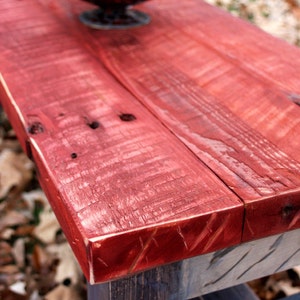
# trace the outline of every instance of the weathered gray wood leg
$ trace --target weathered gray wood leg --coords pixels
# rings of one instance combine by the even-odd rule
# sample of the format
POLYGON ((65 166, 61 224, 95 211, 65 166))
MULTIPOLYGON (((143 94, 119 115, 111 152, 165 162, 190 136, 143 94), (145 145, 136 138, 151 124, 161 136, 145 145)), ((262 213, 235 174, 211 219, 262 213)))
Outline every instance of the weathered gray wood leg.
MULTIPOLYGON (((120 300, 131 300, 158 299, 160 300, 169 299, 167 293, 160 291, 160 293, 157 289, 155 293, 148 292, 151 290, 145 289, 149 291, 145 293, 141 291, 137 293, 122 293, 126 291, 121 288, 121 289, 114 292, 110 289, 115 288, 109 283, 91 286, 89 286, 89 293, 88 300, 120 300)), ((260 300, 251 289, 245 284, 240 284, 240 285, 218 291, 194 298, 189 300, 236 300, 260 300)), ((176 299, 184 300, 180 298, 176 298, 176 299)), ((136 288, 140 288, 137 285, 136 288)))
POLYGON ((179 288, 181 277, 182 262, 167 265, 149 270, 133 276, 119 280, 96 285, 89 285, 88 290, 88 300, 126 300, 133 299, 131 300, 139 299, 144 300, 183 299, 184 295, 179 295, 179 288))

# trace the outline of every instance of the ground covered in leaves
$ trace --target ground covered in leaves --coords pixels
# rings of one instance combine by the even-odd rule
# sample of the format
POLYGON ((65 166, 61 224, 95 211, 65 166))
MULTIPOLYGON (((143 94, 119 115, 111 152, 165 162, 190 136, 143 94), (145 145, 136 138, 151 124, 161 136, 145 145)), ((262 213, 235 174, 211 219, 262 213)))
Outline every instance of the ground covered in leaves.
POLYGON ((232 14, 248 21, 258 26, 267 32, 277 37, 285 40, 300 47, 300 0, 205 0, 209 3, 220 7, 228 11, 232 14))
POLYGON ((0 116, 0 300, 38 300, 42 299, 53 300, 86 299, 86 291, 84 278, 44 194, 38 184, 35 175, 34 165, 22 151, 14 133, 2 110, 0 116))
MULTIPOLYGON (((22 151, 14 133, 2 110, 0 110, 0 300, 16 300, 20 299, 37 300, 44 299, 53 300, 86 299, 86 291, 85 280, 69 247, 44 194, 39 186, 35 176, 34 165, 22 151)), ((284 39, 293 44, 300 46, 300 0, 206 0, 212 4, 217 5, 259 26, 270 33, 284 39)), ((278 299, 284 296, 300 292, 300 266, 291 270, 253 281, 249 284, 260 298, 265 300, 278 299)))

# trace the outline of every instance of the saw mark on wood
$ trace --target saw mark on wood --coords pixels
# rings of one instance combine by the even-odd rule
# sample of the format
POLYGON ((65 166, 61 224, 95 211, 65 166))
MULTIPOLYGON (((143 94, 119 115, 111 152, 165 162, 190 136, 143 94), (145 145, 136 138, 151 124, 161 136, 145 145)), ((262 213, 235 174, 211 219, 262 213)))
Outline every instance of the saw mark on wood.
POLYGON ((195 241, 190 247, 190 251, 193 251, 196 247, 200 246, 199 245, 203 240, 206 236, 211 234, 212 230, 211 228, 213 223, 215 222, 217 218, 217 214, 216 213, 212 213, 210 217, 206 223, 204 230, 203 230, 195 240, 195 241))
POLYGON ((147 240, 145 244, 141 243, 141 239, 140 242, 140 244, 142 248, 141 249, 140 251, 129 268, 128 269, 128 274, 131 274, 136 267, 138 263, 143 257, 145 252, 149 246, 153 238, 156 234, 158 230, 158 228, 155 228, 152 233, 151 233, 149 238, 147 240))
POLYGON ((289 225, 288 228, 290 229, 294 227, 299 220, 300 218, 300 212, 299 208, 297 208, 297 212, 296 213, 292 219, 292 220, 289 225))
POLYGON ((275 273, 279 272, 288 262, 290 260, 296 255, 300 252, 300 249, 298 249, 293 253, 279 266, 274 272, 275 273))
POLYGON ((233 270, 234 270, 236 266, 240 264, 246 257, 249 254, 250 250, 246 252, 236 263, 223 274, 220 277, 215 280, 205 284, 204 286, 212 285, 223 279, 225 277, 233 270))
POLYGON ((183 242, 186 249, 188 250, 188 246, 186 242, 185 238, 183 234, 180 226, 178 226, 177 229, 177 231, 183 242))
POLYGON ((254 268, 252 267, 254 267, 262 262, 266 259, 276 251, 276 248, 272 250, 267 254, 259 260, 256 262, 241 274, 236 278, 239 279, 241 278, 252 269, 254 268))
POLYGON ((211 259, 208 267, 207 268, 208 271, 212 266, 216 264, 223 258, 232 251, 235 250, 236 247, 228 247, 230 248, 226 248, 223 250, 218 251, 214 253, 212 259, 211 259))
POLYGON ((270 247, 269 250, 276 249, 281 243, 283 239, 284 235, 284 234, 281 234, 274 242, 270 247))
POLYGON ((222 233, 224 233, 224 228, 228 228, 227 227, 229 224, 231 218, 230 215, 226 215, 226 216, 222 224, 222 226, 219 226, 216 231, 214 231, 205 245, 203 249, 204 254, 209 249, 222 233))

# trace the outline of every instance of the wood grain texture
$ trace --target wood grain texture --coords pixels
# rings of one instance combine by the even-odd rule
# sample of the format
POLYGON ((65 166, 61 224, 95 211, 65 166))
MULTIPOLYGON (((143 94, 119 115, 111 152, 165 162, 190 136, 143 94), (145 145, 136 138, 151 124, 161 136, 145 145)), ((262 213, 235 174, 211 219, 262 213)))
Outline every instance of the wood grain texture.
POLYGON ((243 203, 194 154, 107 71, 101 62, 87 51, 82 41, 71 34, 66 26, 54 16, 55 6, 50 9, 33 0, 23 1, 0 1, 0 35, 1 101, 15 129, 23 147, 36 164, 39 178, 45 192, 88 280, 93 283, 123 276, 158 265, 240 243, 243 219, 243 203))
POLYGON ((0 3, 0 66, 1 78, 0 99, 11 120, 23 147, 36 163, 41 183, 45 191, 87 278, 93 283, 120 277, 155 266, 224 248, 242 242, 294 229, 300 227, 300 143, 299 134, 300 109, 292 100, 298 99, 298 74, 300 70, 299 50, 267 35, 252 26, 197 0, 188 0, 178 3, 173 0, 150 1, 140 7, 152 16, 152 24, 141 28, 125 31, 95 31, 84 27, 78 20, 78 12, 91 7, 83 2, 74 0, 2 1, 0 3))
POLYGON ((132 276, 116 281, 97 285, 89 286, 89 298, 94 300, 141 299, 179 300, 190 299, 202 295, 210 293, 265 276, 267 276, 293 267, 299 263, 300 255, 300 239, 299 241, 300 229, 287 232, 286 233, 272 236, 254 241, 248 242, 232 247, 211 253, 184 260, 179 262, 163 266, 132 276))
MULTIPOLYGON (((76 20, 78 13, 87 7, 75 1, 62 1, 54 7, 53 11, 75 36, 86 46, 88 50, 106 66, 115 77, 202 161, 225 182, 228 187, 244 201, 246 209, 245 228, 243 232, 243 240, 250 240, 300 227, 300 167, 299 136, 300 109, 292 100, 297 99, 299 92, 300 50, 270 36, 252 26, 200 1, 190 0, 180 3, 170 0, 149 2, 141 7, 152 16, 152 23, 148 26, 135 30, 121 31, 96 31, 80 26, 76 20)), ((48 8, 51 1, 41 0, 48 8)))

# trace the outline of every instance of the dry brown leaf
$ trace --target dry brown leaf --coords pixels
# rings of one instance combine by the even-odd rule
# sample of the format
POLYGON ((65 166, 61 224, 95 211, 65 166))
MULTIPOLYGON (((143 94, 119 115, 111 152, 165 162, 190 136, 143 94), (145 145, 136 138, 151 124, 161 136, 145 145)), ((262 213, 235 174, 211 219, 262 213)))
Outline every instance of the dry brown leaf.
POLYGON ((68 243, 66 241, 66 243, 55 245, 48 246, 47 249, 50 253, 54 254, 58 258, 60 262, 57 268, 55 279, 56 283, 61 283, 66 279, 70 279, 72 284, 77 284, 81 278, 81 274, 82 274, 77 261, 68 243))
POLYGON ((33 232, 34 236, 35 236, 42 241, 47 244, 56 242, 55 241, 56 234, 60 227, 60 226, 53 212, 50 208, 46 208, 40 215, 40 221, 39 225, 35 228, 33 232))
POLYGON ((32 176, 33 163, 32 163, 23 152, 18 154, 8 149, 4 149, 0 154, 0 198, 4 198, 8 193, 11 189, 16 188, 14 189, 20 190, 31 180, 32 176))
POLYGON ((9 149, 15 152, 20 152, 21 147, 18 141, 19 140, 13 139, 5 139, 1 141, 0 146, 0 151, 3 151, 5 149, 9 149))
POLYGON ((28 222, 28 218, 23 214, 19 212, 10 210, 12 211, 10 211, 6 212, 6 214, 0 218, 0 231, 1 231, 5 228, 13 226, 25 224, 28 222))
POLYGON ((32 261, 33 267, 36 271, 40 273, 42 269, 43 268, 51 264, 51 259, 53 259, 52 255, 50 258, 49 252, 48 254, 45 249, 38 245, 35 245, 32 256, 32 261))
POLYGON ((0 273, 5 274, 14 274, 19 272, 19 268, 16 265, 12 264, 13 265, 9 265, 1 266, 0 269, 0 273))
POLYGON ((295 267, 294 266, 293 271, 298 275, 298 279, 300 279, 300 265, 295 267))
POLYGON ((31 235, 31 234, 33 231, 35 227, 34 225, 30 225, 27 224, 23 225, 19 227, 15 230, 14 229, 14 234, 18 236, 26 236, 31 235))
POLYGON ((290 296, 295 294, 300 293, 300 289, 299 287, 295 287, 291 286, 291 282, 289 281, 279 281, 277 284, 279 289, 284 292, 284 293, 286 296, 290 296))
POLYGON ((14 283, 15 284, 10 285, 9 290, 15 293, 16 294, 26 296, 26 289, 25 282, 21 281, 18 281, 14 283))
POLYGON ((76 300, 80 300, 80 298, 74 287, 71 286, 69 287, 62 285, 60 285, 58 286, 50 292, 46 294, 44 299, 47 300, 71 300, 69 299, 76 300))
POLYGON ((0 266, 7 265, 5 264, 10 264, 14 262, 13 258, 11 254, 11 247, 8 243, 4 241, 0 241, 0 266))
POLYGON ((300 5, 299 1, 295 0, 285 0, 288 4, 290 7, 292 12, 295 16, 296 18, 300 19, 300 5))
POLYGON ((1 299, 10 300, 28 300, 28 297, 26 296, 17 294, 9 290, 5 290, 0 292, 0 299, 3 300, 1 299))
POLYGON ((23 238, 20 238, 15 241, 15 242, 12 249, 12 253, 14 257, 16 264, 19 268, 23 268, 25 265, 25 242, 23 238))
POLYGON ((14 235, 15 231, 15 230, 11 228, 6 228, 8 229, 4 229, 1 233, 0 231, 0 238, 4 240, 8 240, 9 239, 14 235))
MULTIPOLYGON (((13 265, 5 265, 7 266, 0 267, 0 281, 2 286, 4 286, 4 288, 8 288, 8 286, 16 282, 16 281, 24 279, 24 274, 21 273, 17 266, 13 265)), ((0 298, 2 300, 1 297, 0 298)))
POLYGON ((27 205, 30 211, 32 212, 34 209, 36 201, 40 201, 43 205, 45 207, 49 207, 49 204, 47 199, 44 193, 41 189, 38 189, 22 193, 22 198, 27 205))

